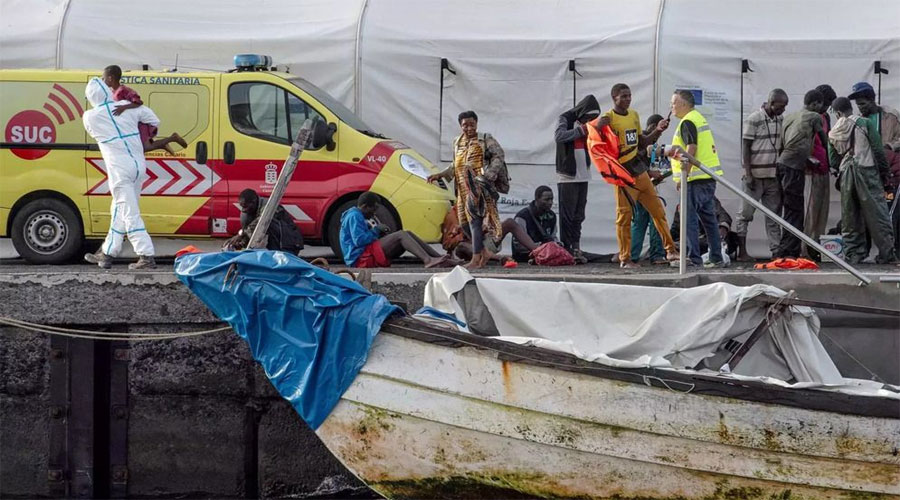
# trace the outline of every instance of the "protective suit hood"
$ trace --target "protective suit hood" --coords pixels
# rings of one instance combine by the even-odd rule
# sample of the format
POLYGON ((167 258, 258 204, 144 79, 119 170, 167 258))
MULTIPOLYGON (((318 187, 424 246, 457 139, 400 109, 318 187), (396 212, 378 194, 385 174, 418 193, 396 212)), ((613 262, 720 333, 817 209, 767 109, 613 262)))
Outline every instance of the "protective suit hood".
POLYGON ((85 95, 87 99, 93 107, 97 107, 108 101, 112 101, 113 92, 103 81, 96 77, 91 79, 85 89, 85 95))

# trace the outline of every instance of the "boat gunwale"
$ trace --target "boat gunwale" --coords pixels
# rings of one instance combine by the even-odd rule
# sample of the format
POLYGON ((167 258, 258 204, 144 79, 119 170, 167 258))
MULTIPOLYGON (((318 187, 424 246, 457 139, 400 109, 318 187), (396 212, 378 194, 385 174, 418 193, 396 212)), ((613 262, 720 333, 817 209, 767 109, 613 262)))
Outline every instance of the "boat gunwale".
POLYGON ((653 387, 687 393, 727 398, 856 416, 900 419, 900 400, 879 396, 857 395, 811 389, 781 387, 760 381, 729 379, 696 373, 659 369, 651 367, 633 368, 613 367, 581 359, 571 354, 534 346, 525 346, 488 337, 437 327, 411 317, 394 317, 386 320, 381 327, 381 332, 450 348, 471 347, 496 352, 499 360, 538 366, 653 387), (682 391, 672 387, 672 381, 690 388, 682 391))

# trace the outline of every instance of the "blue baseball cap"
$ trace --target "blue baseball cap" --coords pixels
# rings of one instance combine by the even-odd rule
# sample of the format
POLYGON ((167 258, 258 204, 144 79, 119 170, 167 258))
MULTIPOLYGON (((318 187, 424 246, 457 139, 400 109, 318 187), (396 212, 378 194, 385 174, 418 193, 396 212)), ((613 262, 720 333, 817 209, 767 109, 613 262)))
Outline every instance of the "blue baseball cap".
POLYGON ((863 81, 857 83, 852 86, 848 99, 854 100, 862 97, 871 99, 875 99, 875 92, 872 86, 867 82, 863 81))

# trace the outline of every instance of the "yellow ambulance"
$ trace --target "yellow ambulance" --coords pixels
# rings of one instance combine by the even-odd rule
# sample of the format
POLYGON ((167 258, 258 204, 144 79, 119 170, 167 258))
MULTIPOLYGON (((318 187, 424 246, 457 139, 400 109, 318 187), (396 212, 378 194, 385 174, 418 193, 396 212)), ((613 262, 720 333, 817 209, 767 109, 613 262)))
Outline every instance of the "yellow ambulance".
MULTIPOLYGON (((281 202, 308 241, 330 245, 339 256, 339 217, 367 189, 382 196, 383 207, 376 217, 391 228, 410 230, 429 243, 439 241, 441 224, 454 196, 445 184, 428 184, 425 178, 438 170, 424 157, 402 143, 379 135, 339 102, 298 75, 268 70, 272 62, 267 56, 235 56, 236 69, 224 73, 126 72, 120 82, 134 89, 160 119, 159 136, 177 132, 189 143, 187 148, 172 155, 164 150, 146 152, 147 177, 142 187, 141 212, 149 233, 156 237, 195 238, 226 237, 240 230, 239 192, 250 187, 263 196, 270 194, 301 123, 316 116, 328 124, 330 140, 318 149, 304 151, 281 202)), ((18 254, 32 263, 63 263, 79 257, 89 243, 104 238, 109 226, 111 200, 104 163, 96 145, 83 128, 81 115, 89 105, 84 96, 85 85, 98 71, 0 70, 0 117, 5 134, 0 145, 0 237, 10 237, 18 254)))

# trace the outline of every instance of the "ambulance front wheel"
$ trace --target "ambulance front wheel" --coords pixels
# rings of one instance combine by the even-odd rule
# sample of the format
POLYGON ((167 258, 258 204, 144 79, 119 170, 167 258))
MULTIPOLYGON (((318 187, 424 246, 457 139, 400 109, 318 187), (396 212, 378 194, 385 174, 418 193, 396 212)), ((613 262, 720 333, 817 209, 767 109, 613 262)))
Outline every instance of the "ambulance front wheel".
POLYGON ((81 249, 83 241, 83 227, 76 209, 63 201, 53 198, 43 198, 29 202, 17 212, 13 221, 11 235, 14 247, 21 257, 33 264, 61 264, 72 260, 81 249))
MULTIPOLYGON (((357 199, 352 199, 341 204, 331 215, 328 223, 327 232, 328 243, 337 258, 342 259, 342 252, 340 246, 340 223, 341 215, 347 210, 357 205, 357 199)), ((379 205, 376 211, 375 216, 379 223, 387 225, 393 231, 400 229, 400 225, 391 208, 385 205, 387 202, 382 198, 381 205, 379 205)))

